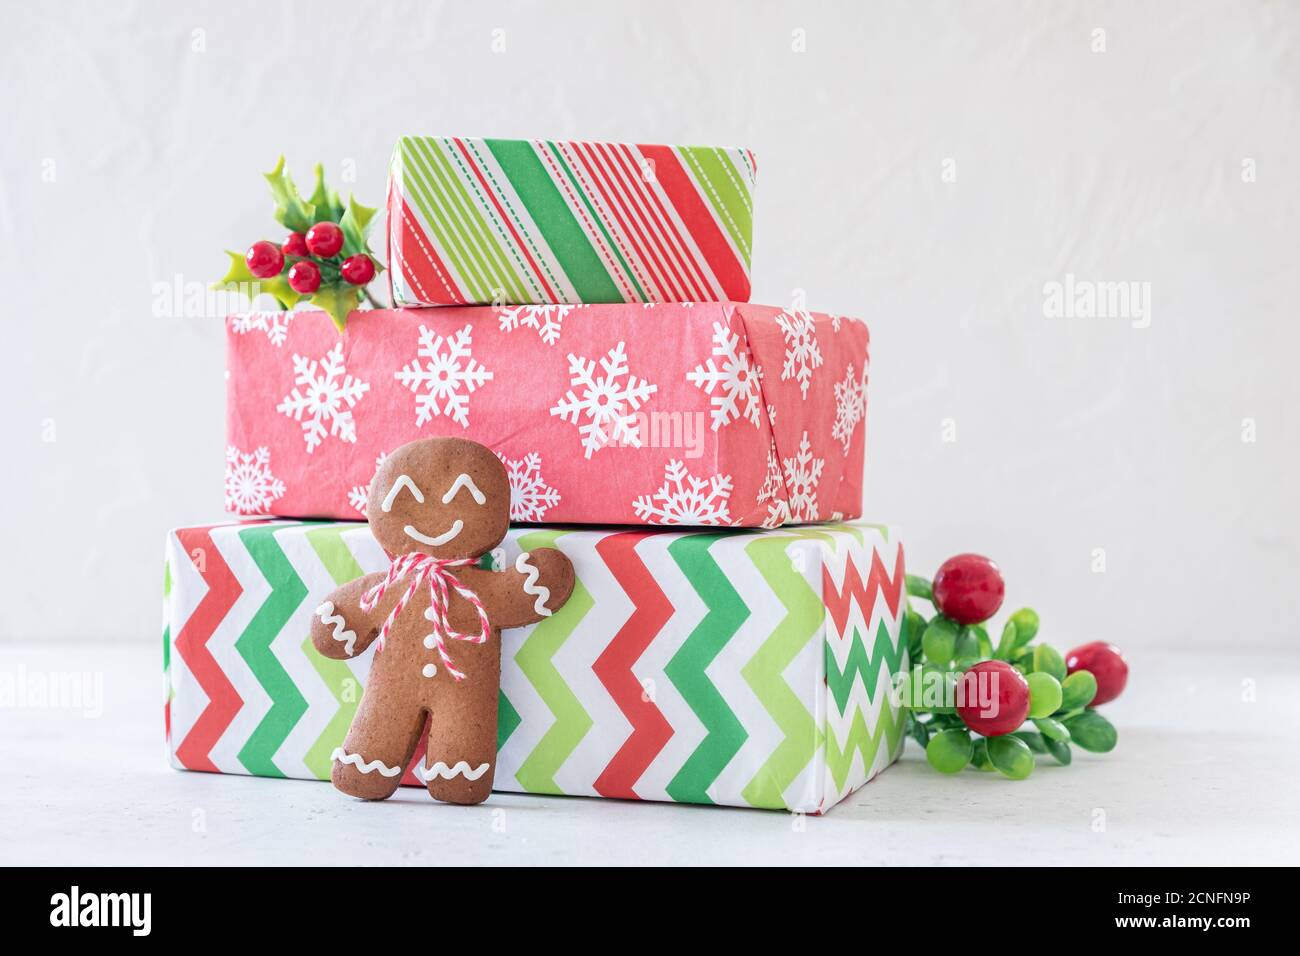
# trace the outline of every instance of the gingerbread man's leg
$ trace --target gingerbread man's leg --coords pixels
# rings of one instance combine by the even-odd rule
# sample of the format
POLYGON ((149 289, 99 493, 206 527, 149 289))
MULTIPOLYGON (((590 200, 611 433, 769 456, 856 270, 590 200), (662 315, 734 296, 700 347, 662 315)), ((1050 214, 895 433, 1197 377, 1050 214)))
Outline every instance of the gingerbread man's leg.
POLYGON ((424 711, 417 706, 395 713, 393 707, 394 701, 379 693, 372 694, 368 688, 363 697, 342 747, 335 749, 333 756, 332 782, 337 789, 352 796, 368 800, 381 800, 390 797, 400 785, 402 776, 414 753, 425 721, 424 711))
POLYGON ((476 804, 484 801, 491 792, 496 767, 498 730, 497 720, 500 679, 500 631, 493 630, 487 643, 479 645, 455 644, 453 651, 457 666, 468 675, 458 683, 444 672, 437 675, 438 685, 430 707, 430 727, 427 752, 421 772, 431 796, 440 801, 458 804, 476 804))

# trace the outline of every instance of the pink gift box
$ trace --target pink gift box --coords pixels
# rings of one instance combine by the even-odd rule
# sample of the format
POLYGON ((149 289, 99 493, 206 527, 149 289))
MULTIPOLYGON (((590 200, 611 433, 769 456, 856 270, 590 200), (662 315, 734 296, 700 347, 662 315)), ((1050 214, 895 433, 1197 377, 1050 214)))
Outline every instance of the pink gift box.
POLYGON ((226 507, 235 513, 360 520, 376 463, 397 446, 420 437, 458 435, 483 443, 500 454, 511 476, 513 521, 546 523, 761 526, 855 518, 861 514, 869 334, 861 320, 761 305, 724 303, 489 306, 354 312, 341 336, 322 312, 254 313, 231 316, 227 322, 228 362, 226 507))

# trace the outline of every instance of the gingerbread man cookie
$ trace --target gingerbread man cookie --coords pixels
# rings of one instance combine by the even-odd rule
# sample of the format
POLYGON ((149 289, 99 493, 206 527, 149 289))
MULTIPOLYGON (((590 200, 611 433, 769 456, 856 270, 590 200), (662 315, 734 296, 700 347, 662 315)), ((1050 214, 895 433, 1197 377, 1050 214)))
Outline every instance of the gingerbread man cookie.
POLYGON ((338 588, 316 609, 310 637, 323 656, 342 660, 358 656, 375 643, 376 651, 362 699, 343 745, 334 752, 332 780, 337 789, 362 799, 381 800, 394 794, 428 720, 427 754, 418 771, 434 799, 461 804, 482 803, 492 789, 496 759, 501 629, 528 625, 551 615, 566 602, 574 586, 573 566, 561 552, 547 548, 521 554, 511 568, 496 572, 478 567, 478 559, 501 543, 508 528, 510 489, 505 467, 488 448, 458 437, 418 440, 396 449, 377 472, 369 489, 368 520, 376 540, 393 559, 388 571, 371 574, 338 588))

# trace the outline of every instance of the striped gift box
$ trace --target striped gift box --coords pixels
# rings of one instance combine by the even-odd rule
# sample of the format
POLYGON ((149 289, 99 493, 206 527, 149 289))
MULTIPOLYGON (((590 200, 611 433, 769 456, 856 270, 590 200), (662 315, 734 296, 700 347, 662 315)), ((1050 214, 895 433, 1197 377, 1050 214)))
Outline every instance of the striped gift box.
MULTIPOLYGON (((895 760, 903 744, 904 713, 891 701, 891 678, 907 669, 903 548, 884 527, 855 523, 762 531, 708 530, 512 529, 493 558, 508 567, 522 550, 556 546, 572 560, 578 580, 572 596, 559 613, 533 626, 503 633, 497 790, 720 804, 815 812, 827 810, 895 760)), ((164 640, 168 752, 179 769, 325 780, 360 699, 372 650, 352 661, 326 660, 315 651, 309 636, 312 610, 337 586, 388 564, 366 524, 272 521, 177 529, 168 537, 164 640)), ((421 786, 409 767, 403 782, 421 786)))
POLYGON ((393 297, 395 305, 509 304, 710 301, 748 301, 755 160, 750 150, 656 145, 403 136, 393 155, 389 192, 389 254, 393 297))

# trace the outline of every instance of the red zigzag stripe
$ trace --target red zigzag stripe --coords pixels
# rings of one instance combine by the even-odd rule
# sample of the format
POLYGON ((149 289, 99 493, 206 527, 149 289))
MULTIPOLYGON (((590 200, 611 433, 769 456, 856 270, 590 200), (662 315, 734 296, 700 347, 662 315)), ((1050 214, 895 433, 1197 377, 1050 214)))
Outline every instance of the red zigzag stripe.
POLYGON ((853 599, 857 600, 865 618, 869 618, 877 597, 883 595, 891 616, 897 616, 904 582, 904 553, 900 544, 892 579, 880 558, 879 553, 873 549, 868 577, 864 585, 855 561, 850 557, 846 565, 843 590, 836 589, 828 566, 823 566, 823 593, 825 603, 838 633, 843 634, 853 599))
POLYGON ((208 755, 243 705, 243 701, 205 646, 241 594, 242 588, 212 541, 209 528, 190 528, 177 531, 178 539, 208 587, 208 591, 174 640, 176 648, 210 701, 174 753, 182 765, 192 770, 220 772, 208 755))
POLYGON ((605 537, 597 545, 597 551, 635 606, 634 612, 593 664, 593 671, 632 725, 633 731, 594 783, 594 789, 604 797, 640 799, 632 788, 674 733, 672 728, 652 700, 646 699, 643 688, 632 671, 633 666, 672 615, 673 607, 634 550, 638 542, 656 532, 621 532, 605 537))

